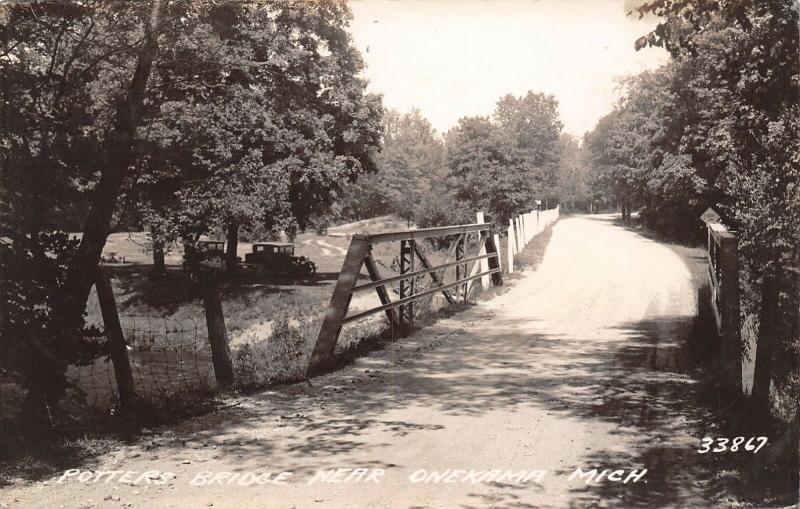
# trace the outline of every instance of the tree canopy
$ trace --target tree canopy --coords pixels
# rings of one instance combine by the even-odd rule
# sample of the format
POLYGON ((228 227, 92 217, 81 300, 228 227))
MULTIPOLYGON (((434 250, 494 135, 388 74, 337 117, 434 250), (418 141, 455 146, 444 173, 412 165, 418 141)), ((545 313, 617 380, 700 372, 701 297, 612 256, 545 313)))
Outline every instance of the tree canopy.
POLYGON ((603 119, 585 139, 600 180, 617 200, 641 208, 644 222, 673 237, 696 238, 705 233, 697 216, 710 205, 721 212, 727 225, 738 233, 745 315, 757 315, 759 342, 754 393, 761 402, 768 400, 773 367, 787 369, 786 359, 798 359, 791 352, 800 336, 798 275, 800 236, 800 65, 798 54, 798 4, 790 0, 770 0, 755 2, 707 2, 692 0, 658 0, 641 6, 640 13, 654 13, 664 18, 654 31, 635 42, 636 50, 650 45, 665 47, 673 57, 665 67, 636 77, 627 82, 627 94, 614 111, 603 119))
MULTIPOLYGON (((304 227, 311 215, 329 206, 344 182, 373 169, 381 132, 381 98, 367 94, 361 72, 364 64, 348 33, 350 11, 342 0, 272 2, 264 0, 222 3, 208 0, 152 0, 145 2, 87 0, 79 2, 27 2, 0 5, 0 100, 2 187, 3 264, 20 269, 4 270, 4 278, 26 274, 35 276, 27 285, 52 291, 30 293, 30 300, 18 300, 13 316, 49 316, 34 344, 19 333, 11 346, 32 359, 51 359, 39 367, 56 377, 81 354, 76 345, 83 336, 82 316, 106 238, 131 210, 163 240, 180 236, 192 238, 224 225, 266 230, 304 227), (50 232, 69 228, 83 233, 77 245, 53 237, 50 232), (36 258, 49 270, 29 271, 36 258), (51 254, 57 262, 45 263, 51 254)), ((37 385, 30 397, 56 399, 59 393, 37 385)), ((6 325, 19 332, 30 324, 22 319, 6 325)))
POLYGON ((447 146, 448 178, 457 198, 473 209, 486 211, 494 221, 504 225, 511 216, 535 208, 534 198, 544 199, 556 196, 558 183, 559 137, 562 126, 558 118, 557 103, 552 96, 530 92, 520 98, 508 95, 498 101, 493 117, 463 117, 449 136, 447 146))

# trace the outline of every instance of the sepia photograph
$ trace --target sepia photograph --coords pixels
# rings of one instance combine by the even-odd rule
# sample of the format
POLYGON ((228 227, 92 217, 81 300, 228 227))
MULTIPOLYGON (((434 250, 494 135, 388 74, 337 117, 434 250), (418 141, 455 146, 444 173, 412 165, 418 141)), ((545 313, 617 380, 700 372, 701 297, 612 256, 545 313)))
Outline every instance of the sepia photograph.
POLYGON ((800 509, 800 0, 0 0, 0 509, 647 509, 800 509))

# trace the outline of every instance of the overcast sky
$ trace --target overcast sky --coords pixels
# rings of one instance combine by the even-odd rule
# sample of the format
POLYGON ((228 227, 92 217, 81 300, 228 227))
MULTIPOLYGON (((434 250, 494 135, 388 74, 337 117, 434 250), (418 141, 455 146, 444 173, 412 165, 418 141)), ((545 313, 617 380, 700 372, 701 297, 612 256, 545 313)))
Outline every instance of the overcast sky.
POLYGON ((655 21, 625 17, 625 0, 351 0, 353 15, 352 30, 353 36, 367 63, 366 77, 370 80, 370 91, 383 93, 385 106, 405 111, 417 106, 440 132, 447 131, 461 116, 490 114, 498 98, 508 93, 520 95, 530 90, 554 94, 560 104, 560 112, 566 131, 579 136, 593 128, 599 118, 610 111, 617 97, 617 77, 656 67, 667 60, 667 53, 660 49, 633 50, 634 40, 654 27, 655 21))

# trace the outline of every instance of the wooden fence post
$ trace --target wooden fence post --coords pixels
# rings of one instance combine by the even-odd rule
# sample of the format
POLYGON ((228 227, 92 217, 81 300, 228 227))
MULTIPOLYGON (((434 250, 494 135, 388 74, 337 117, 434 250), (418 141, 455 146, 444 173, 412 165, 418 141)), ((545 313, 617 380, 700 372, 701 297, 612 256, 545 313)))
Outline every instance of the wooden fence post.
POLYGON ((538 225, 539 227, 538 215, 535 211, 531 210, 529 214, 531 226, 530 231, 530 240, 532 241, 538 233, 538 225))
POLYGON ((502 261, 500 249, 500 238, 498 233, 493 233, 492 237, 493 241, 493 244, 495 248, 495 251, 498 255, 496 259, 497 261, 497 267, 500 268, 502 267, 502 261))
MULTIPOLYGON (((490 276, 485 276, 480 278, 481 284, 483 290, 487 290, 491 282, 490 276)), ((488 271, 489 267, 488 260, 486 259, 479 260, 480 272, 484 272, 488 271)), ((484 212, 481 211, 476 213, 476 222, 479 224, 483 224, 485 220, 484 212)), ((485 242, 481 242, 479 253, 479 256, 486 255, 485 242)))
POLYGON ((521 227, 522 248, 526 248, 528 241, 527 232, 526 215, 527 214, 523 213, 519 216, 521 227))
POLYGON ((509 274, 513 273, 514 269, 514 263, 513 263, 515 247, 515 237, 513 225, 513 220, 509 218, 509 225, 507 239, 507 260, 508 270, 509 274))
POLYGON ((108 351, 113 365, 121 406, 128 409, 136 398, 135 385, 121 325, 110 279, 99 264, 96 271, 95 285, 101 310, 108 346, 108 351))
MULTIPOLYGON (((413 238, 408 240, 402 240, 400 246, 400 274, 405 274, 409 272, 414 272, 415 268, 414 242, 413 238)), ((400 280, 400 293, 399 298, 402 299, 414 295, 414 279, 400 280)), ((413 303, 409 303, 400 306, 400 318, 401 322, 409 322, 413 320, 414 312, 413 303)))
MULTIPOLYGON (((487 263, 489 269, 501 269, 499 252, 499 247, 498 236, 490 231, 486 233, 485 240, 485 250, 486 254, 496 254, 496 256, 486 259, 487 263)), ((503 285, 501 270, 498 271, 490 275, 489 278, 494 287, 503 285)))
POLYGON ((234 379, 233 368, 224 317, 219 292, 217 277, 214 271, 205 271, 202 278, 203 286, 203 300, 209 341, 211 349, 212 363, 217 382, 222 388, 227 389, 233 386, 234 379))
MULTIPOLYGON (((465 233, 457 238, 456 243, 455 257, 457 261, 464 258, 465 248, 467 241, 467 234, 465 233)), ((467 264, 460 265, 456 265, 456 281, 459 281, 467 276, 467 264)), ((456 298, 460 295, 463 297, 461 302, 466 302, 467 298, 467 283, 463 283, 465 284, 456 286, 456 298)))

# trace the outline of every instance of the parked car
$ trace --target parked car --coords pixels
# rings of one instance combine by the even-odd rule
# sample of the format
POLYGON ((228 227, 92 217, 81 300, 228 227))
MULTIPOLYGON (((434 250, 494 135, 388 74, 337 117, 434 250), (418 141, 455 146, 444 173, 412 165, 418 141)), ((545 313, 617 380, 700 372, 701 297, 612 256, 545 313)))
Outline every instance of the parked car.
POLYGON ((299 277, 309 277, 316 273, 316 264, 305 256, 294 256, 295 246, 290 243, 270 242, 253 243, 252 252, 245 255, 245 263, 255 265, 260 273, 266 273, 299 277))
POLYGON ((183 269, 193 275, 200 266, 223 269, 224 268, 225 252, 225 243, 222 241, 199 241, 192 247, 186 247, 183 259, 183 269))

